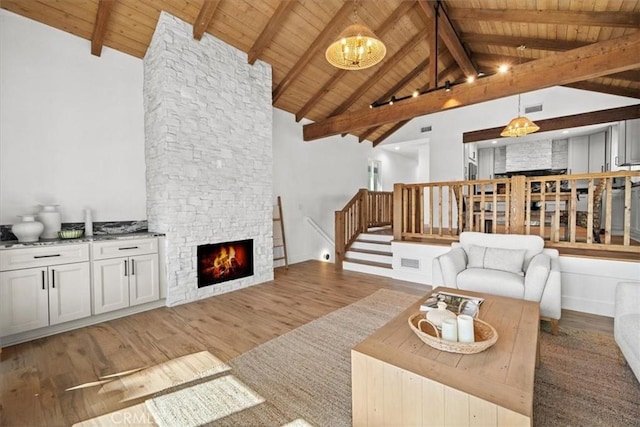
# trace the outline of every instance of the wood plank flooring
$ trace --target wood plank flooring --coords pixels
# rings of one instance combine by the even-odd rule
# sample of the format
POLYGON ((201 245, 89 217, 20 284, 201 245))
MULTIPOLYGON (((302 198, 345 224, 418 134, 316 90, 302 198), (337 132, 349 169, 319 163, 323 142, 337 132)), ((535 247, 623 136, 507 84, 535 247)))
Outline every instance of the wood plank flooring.
MULTIPOLYGON (((158 309, 6 348, 0 354, 0 426, 46 426, 69 425, 143 402, 145 397, 122 401, 122 393, 115 391, 101 392, 98 385, 90 386, 102 377, 125 371, 150 367, 190 354, 206 350, 223 361, 227 361, 269 340, 384 288, 395 289, 418 295, 424 294, 430 290, 428 286, 354 272, 336 270, 333 264, 309 261, 276 270, 274 281, 177 307, 158 309), (69 391, 65 390, 81 385, 88 386, 69 391)), ((559 323, 569 322, 572 327, 612 332, 613 320, 569 311, 559 323)))

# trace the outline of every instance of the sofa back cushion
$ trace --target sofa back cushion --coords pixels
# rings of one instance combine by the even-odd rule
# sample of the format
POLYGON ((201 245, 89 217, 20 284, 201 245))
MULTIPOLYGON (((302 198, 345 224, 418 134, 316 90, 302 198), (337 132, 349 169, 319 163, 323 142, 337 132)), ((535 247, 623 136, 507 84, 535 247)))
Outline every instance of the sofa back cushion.
POLYGON ((508 234, 496 234, 473 232, 461 232, 459 239, 460 244, 468 255, 472 245, 481 246, 492 248, 524 250, 524 260, 522 269, 526 270, 530 261, 534 256, 543 251, 544 247, 544 241, 540 236, 530 235, 508 234))
POLYGON ((474 245, 470 245, 467 253, 468 259, 468 263, 467 268, 479 268, 499 270, 513 273, 523 275, 523 266, 526 249, 510 249, 496 248, 474 245))

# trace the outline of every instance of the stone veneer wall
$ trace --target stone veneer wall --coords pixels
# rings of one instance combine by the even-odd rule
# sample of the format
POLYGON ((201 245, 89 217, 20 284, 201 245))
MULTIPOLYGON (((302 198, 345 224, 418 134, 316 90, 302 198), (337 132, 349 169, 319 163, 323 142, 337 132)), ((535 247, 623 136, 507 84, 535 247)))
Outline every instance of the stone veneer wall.
POLYGON ((145 147, 147 182, 147 207, 149 231, 166 233, 167 305, 176 305, 264 282, 273 279, 272 228, 272 138, 271 67, 259 60, 254 66, 248 65, 246 54, 206 33, 200 42, 192 38, 192 26, 162 11, 144 62, 145 147), (254 238, 254 276, 197 289, 197 245, 244 239, 254 238))

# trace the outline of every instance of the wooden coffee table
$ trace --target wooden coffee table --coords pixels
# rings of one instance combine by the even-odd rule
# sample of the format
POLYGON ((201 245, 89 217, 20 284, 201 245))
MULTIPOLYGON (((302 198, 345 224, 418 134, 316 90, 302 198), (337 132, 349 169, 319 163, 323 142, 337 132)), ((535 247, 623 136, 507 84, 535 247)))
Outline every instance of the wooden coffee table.
POLYGON ((385 325, 352 349, 352 397, 354 426, 388 426, 393 425, 412 426, 485 425, 508 426, 531 426, 533 417, 533 398, 535 369, 538 359, 539 303, 441 287, 435 289, 485 298, 480 310, 479 318, 491 324, 499 334, 498 341, 486 351, 471 356, 439 351, 423 343, 410 329, 407 319, 418 310, 425 297, 385 325))

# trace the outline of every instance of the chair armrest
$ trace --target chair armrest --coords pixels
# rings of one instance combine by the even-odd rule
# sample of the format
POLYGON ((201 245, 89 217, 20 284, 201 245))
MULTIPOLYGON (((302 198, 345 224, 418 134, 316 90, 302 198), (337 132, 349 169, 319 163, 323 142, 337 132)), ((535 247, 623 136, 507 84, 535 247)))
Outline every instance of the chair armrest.
POLYGON ((531 301, 540 301, 546 285, 547 280, 551 271, 551 258, 547 255, 543 253, 539 253, 532 258, 525 272, 524 289, 524 299, 531 301))
POLYGON ((433 265, 434 285, 441 284, 453 288, 457 288, 456 279, 458 274, 466 268, 467 264, 467 257, 465 251, 460 247, 455 247, 448 252, 433 259, 433 265), (441 279, 441 283, 437 283, 436 279, 441 279))
POLYGON ((616 287, 615 300, 615 317, 619 317, 626 314, 635 313, 640 313, 640 282, 619 282, 616 287))

